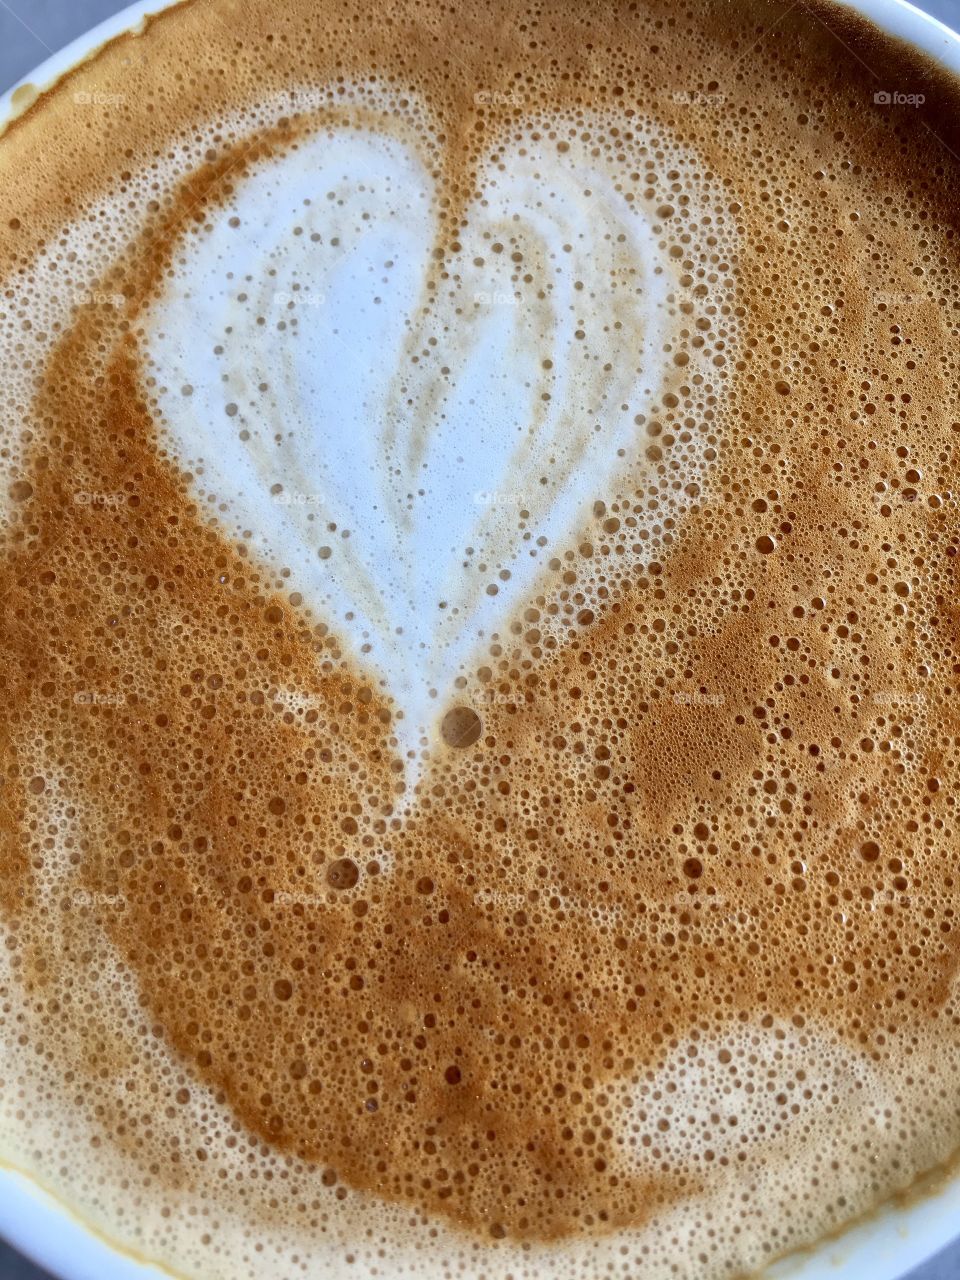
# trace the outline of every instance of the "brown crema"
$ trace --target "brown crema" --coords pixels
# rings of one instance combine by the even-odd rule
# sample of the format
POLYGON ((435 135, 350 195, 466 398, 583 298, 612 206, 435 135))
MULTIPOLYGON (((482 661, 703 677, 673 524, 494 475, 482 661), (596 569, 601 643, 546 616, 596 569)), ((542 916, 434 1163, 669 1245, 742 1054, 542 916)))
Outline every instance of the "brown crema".
MULTIPOLYGON (((48 1105, 82 1112, 97 1140, 147 1172, 148 1195, 188 1188, 242 1141, 261 1177, 316 1177, 326 1201, 289 1199, 301 1249, 355 1192, 464 1233, 463 1275, 483 1266, 468 1249, 539 1248, 647 1228, 698 1197, 721 1196, 716 1240, 690 1261, 697 1276, 731 1277, 742 1263, 730 1240, 753 1231, 755 1262, 820 1237, 907 1187, 960 1143, 931 1102, 960 1084, 957 803, 960 756, 957 493, 960 482, 960 167, 957 86, 853 16, 759 4, 576 3, 452 5, 398 0, 380 11, 336 0, 210 1, 175 7, 77 67, 6 130, 0 156, 0 363, 17 374, 2 552, 0 919, 10 968, 0 987, 0 1037, 49 1073, 48 1105), (664 153, 631 176, 655 201, 681 271, 732 280, 736 326, 707 385, 691 377, 637 424, 655 472, 686 432, 704 441, 702 486, 651 543, 633 532, 658 502, 653 489, 605 495, 457 687, 438 691, 438 736, 410 783, 389 690, 361 665, 343 620, 325 617, 214 520, 163 439, 146 320, 189 243, 215 221, 251 172, 285 154, 344 109, 363 116, 378 86, 428 106, 396 115, 396 136, 429 128, 439 156, 433 279, 441 285, 485 156, 528 125, 552 152, 590 111, 608 122, 597 149, 629 159, 643 119, 701 158, 739 240, 735 260, 719 262, 710 216, 695 225, 664 153), (137 235, 117 242, 87 301, 40 338, 34 303, 72 277, 70 222, 109 246, 111 203, 136 209, 137 235), (849 1132, 847 1103, 814 1080, 825 1040, 890 1086, 890 1138, 849 1132), (777 1185, 801 1207, 782 1228, 743 1223, 723 1188, 777 1185), (751 1052, 767 1032, 791 1048, 756 1089, 774 1118, 752 1126, 751 1052), (790 1163, 818 1106, 835 1138, 802 1187, 790 1163), (295 84, 331 98, 264 123, 257 104, 295 84), (112 1003, 99 958, 108 953, 139 994, 135 1015, 112 1003), (235 1121, 229 1140, 186 1114, 198 1092, 235 1121), (78 128, 78 92, 123 98, 78 128), (926 96, 920 107, 876 104, 878 85, 926 96), (692 1064, 686 1089, 661 1086, 679 1058, 692 1064), (156 1052, 173 1067, 148 1077, 156 1052)), ((68 1198, 81 1195, 55 1153, 26 1162, 68 1198)), ((713 342, 724 320, 706 309, 702 335, 713 342)))

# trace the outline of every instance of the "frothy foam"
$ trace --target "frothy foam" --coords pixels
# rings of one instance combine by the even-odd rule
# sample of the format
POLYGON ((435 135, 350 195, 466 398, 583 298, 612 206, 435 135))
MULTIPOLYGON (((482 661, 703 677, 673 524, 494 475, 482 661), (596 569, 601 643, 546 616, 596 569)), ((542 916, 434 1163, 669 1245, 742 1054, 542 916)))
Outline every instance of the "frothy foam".
MULTIPOLYGON (((956 524, 958 172, 934 138, 874 104, 874 81, 823 28, 761 5, 520 10, 397 4, 376 19, 339 3, 227 4, 184 5, 105 51, 25 114, 2 140, 0 202, 4 630, 0 887, 0 1156, 39 1177, 120 1243, 203 1280, 330 1274, 730 1280, 871 1210, 960 1146, 956 920, 956 524)), ((842 34, 893 85, 912 77, 938 121, 949 118, 957 92, 856 24, 842 34)))

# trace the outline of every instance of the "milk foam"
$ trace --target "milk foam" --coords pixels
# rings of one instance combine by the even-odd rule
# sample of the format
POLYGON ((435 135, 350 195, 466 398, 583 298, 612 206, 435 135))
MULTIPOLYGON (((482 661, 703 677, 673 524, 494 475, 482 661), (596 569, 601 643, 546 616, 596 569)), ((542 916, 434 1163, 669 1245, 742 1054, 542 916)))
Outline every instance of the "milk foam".
MULTIPOLYGON (((339 124, 238 182, 232 199, 191 242, 146 326, 169 446, 225 529, 275 566, 318 614, 341 629, 399 704, 404 745, 414 748, 469 661, 528 594, 547 560, 580 541, 594 502, 644 488, 653 473, 640 423, 675 375, 681 328, 679 268, 667 253, 651 202, 627 202, 612 169, 579 140, 560 150, 530 131, 507 143, 482 167, 459 246, 437 280, 435 192, 427 157, 371 130, 339 124)), ((684 508, 691 483, 703 486, 703 439, 695 436, 682 456, 668 499, 645 524, 644 534, 684 508)), ((684 377, 695 373, 698 361, 684 360, 684 377)))
POLYGON ((121 48, 98 57, 91 90, 129 87, 128 110, 79 130, 60 96, 6 138, 0 156, 25 192, 1 184, 3 425, 4 786, 0 833, 0 1157, 31 1173, 120 1243, 203 1280, 314 1274, 730 1280, 871 1210, 958 1147, 957 1062, 954 688, 956 344, 945 330, 957 297, 950 170, 928 189, 930 141, 857 104, 859 63, 838 70, 836 45, 771 8, 773 43, 745 58, 729 8, 552 4, 534 14, 402 4, 374 17, 343 4, 224 5, 210 0, 147 25, 148 57, 110 82, 121 48), (459 751, 434 730, 452 701, 482 718, 482 736, 459 751), (890 305, 894 274, 930 297, 890 305), (184 46, 210 73, 180 76, 184 46))

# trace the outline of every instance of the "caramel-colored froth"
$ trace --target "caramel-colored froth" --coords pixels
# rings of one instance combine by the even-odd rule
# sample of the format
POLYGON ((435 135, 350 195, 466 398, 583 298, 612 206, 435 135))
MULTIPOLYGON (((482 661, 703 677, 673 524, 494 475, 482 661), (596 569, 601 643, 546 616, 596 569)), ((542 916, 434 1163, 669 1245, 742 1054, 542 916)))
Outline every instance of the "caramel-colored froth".
POLYGON ((0 1158, 38 1178, 120 1245, 203 1280, 295 1275, 594 1276, 727 1280, 827 1234, 911 1186, 960 1147, 958 776, 959 165, 943 125, 960 106, 955 86, 853 18, 750 4, 473 4, 208 1, 177 6, 107 46, 23 112, 0 140, 1 596, 0 1158))

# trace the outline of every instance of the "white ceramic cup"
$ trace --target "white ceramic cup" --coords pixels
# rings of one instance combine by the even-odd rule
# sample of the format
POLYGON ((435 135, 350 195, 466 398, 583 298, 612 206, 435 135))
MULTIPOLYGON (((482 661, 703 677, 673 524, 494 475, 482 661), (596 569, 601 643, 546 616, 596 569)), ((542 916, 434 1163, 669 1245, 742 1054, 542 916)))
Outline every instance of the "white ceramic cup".
MULTIPOLYGON (((959 1172, 936 1193, 927 1195, 909 1208, 887 1207, 842 1235, 770 1266, 763 1280, 896 1280, 954 1240, 960 1241, 960 1176, 959 1172)), ((92 1231, 34 1181, 0 1165, 0 1234, 30 1258, 63 1280, 169 1280, 169 1273, 124 1254, 92 1231)), ((841 0, 874 21, 882 29, 922 49, 944 67, 960 77, 960 35, 904 0, 841 0)), ((21 83, 44 89, 111 38, 137 25, 143 16, 166 7, 163 0, 138 0, 49 58, 21 83)), ((14 88, 0 97, 0 126, 15 113, 14 88)))

